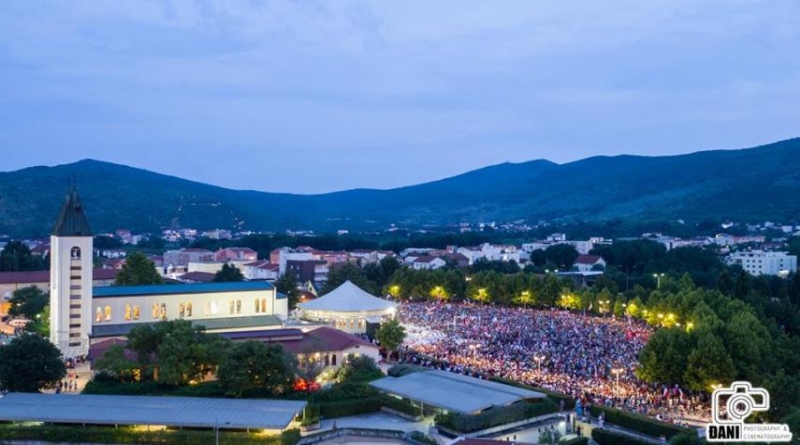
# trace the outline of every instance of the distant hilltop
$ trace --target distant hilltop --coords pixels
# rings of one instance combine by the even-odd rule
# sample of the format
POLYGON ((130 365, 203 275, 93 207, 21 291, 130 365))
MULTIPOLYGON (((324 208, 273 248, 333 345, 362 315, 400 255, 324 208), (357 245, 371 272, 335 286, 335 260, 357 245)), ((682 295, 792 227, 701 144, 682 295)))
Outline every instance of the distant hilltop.
POLYGON ((748 149, 707 151, 677 156, 648 157, 638 156, 600 156, 560 165, 545 160, 499 164, 438 181, 388 190, 361 189, 315 195, 302 195, 232 190, 107 162, 88 160, 52 167, 34 167, 0 174, 0 233, 19 237, 48 235, 72 177, 76 178, 82 201, 97 233, 124 227, 140 233, 172 227, 225 228, 234 230, 273 231, 302 228, 320 231, 349 230, 383 230, 391 224, 409 227, 454 225, 467 222, 527 220, 532 221, 599 221, 617 218, 642 221, 698 221, 709 218, 755 221, 773 220, 796 221, 800 215, 800 138, 748 149))

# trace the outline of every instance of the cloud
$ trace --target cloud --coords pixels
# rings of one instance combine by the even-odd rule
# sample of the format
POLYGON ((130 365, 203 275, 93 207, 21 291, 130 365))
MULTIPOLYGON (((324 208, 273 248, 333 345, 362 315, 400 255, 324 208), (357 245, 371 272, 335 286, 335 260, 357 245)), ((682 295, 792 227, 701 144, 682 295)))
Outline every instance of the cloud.
POLYGON ((330 1, 95 1, 78 2, 11 2, 0 16, 0 119, 0 147, 9 152, 5 169, 65 162, 91 156, 232 187, 282 191, 314 192, 353 187, 394 187, 432 179, 499 162, 546 158, 563 162, 597 154, 634 153, 651 155, 753 145, 796 135, 799 61, 794 55, 800 43, 800 5, 789 0, 551 2, 406 1, 402 2, 330 1), (319 172, 297 181, 298 172, 319 172), (285 166, 263 174, 264 166, 285 166), (222 165, 237 175, 219 172, 222 165))

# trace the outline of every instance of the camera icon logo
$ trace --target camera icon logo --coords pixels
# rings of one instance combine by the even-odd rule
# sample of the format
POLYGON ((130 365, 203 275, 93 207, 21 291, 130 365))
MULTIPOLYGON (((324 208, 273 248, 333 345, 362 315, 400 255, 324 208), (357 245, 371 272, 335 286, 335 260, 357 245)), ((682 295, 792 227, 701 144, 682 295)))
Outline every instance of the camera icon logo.
POLYGON ((750 382, 742 381, 733 382, 730 387, 723 387, 715 389, 712 394, 712 422, 706 427, 706 441, 711 442, 781 442, 790 442, 793 436, 787 424, 751 423, 745 423, 746 419, 754 413, 768 411, 770 404, 770 397, 768 391, 763 388, 753 387, 750 382))
POLYGON ((729 388, 719 388, 715 390, 712 395, 712 412, 715 423, 719 424, 744 423, 745 419, 755 412, 768 411, 770 404, 768 391, 763 388, 753 388, 749 382, 738 381, 733 383, 729 388), (726 417, 722 416, 723 406, 726 417))

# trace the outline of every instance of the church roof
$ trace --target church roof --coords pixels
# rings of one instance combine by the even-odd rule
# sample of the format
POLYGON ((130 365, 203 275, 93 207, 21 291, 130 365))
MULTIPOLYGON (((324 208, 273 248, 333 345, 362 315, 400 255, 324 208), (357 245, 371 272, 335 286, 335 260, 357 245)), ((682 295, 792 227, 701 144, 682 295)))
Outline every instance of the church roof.
POLYGON ((348 280, 344 283, 329 293, 310 302, 297 304, 299 307, 305 310, 320 311, 320 310, 327 311, 354 312, 365 311, 376 311, 385 310, 396 307, 396 304, 374 296, 366 292, 348 280))
POLYGON ((67 195, 61 209, 60 214, 52 234, 56 236, 68 237, 71 236, 92 236, 91 230, 85 213, 76 190, 73 188, 67 195))

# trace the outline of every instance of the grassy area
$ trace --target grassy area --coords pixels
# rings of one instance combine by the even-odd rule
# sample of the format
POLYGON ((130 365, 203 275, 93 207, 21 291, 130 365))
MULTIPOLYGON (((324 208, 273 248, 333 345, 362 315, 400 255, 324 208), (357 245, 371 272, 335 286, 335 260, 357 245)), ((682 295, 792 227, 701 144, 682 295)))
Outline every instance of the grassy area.
MULTIPOLYGON (((0 436, 5 440, 35 440, 51 442, 82 443, 146 444, 194 445, 200 443, 213 443, 215 438, 215 431, 205 430, 170 430, 144 431, 131 427, 89 426, 85 427, 68 425, 37 425, 33 426, 16 424, 1 424, 0 429, 0 436)), ((267 435, 260 433, 255 433, 220 431, 220 445, 294 445, 299 439, 299 432, 295 430, 289 430, 280 435, 267 435)))

